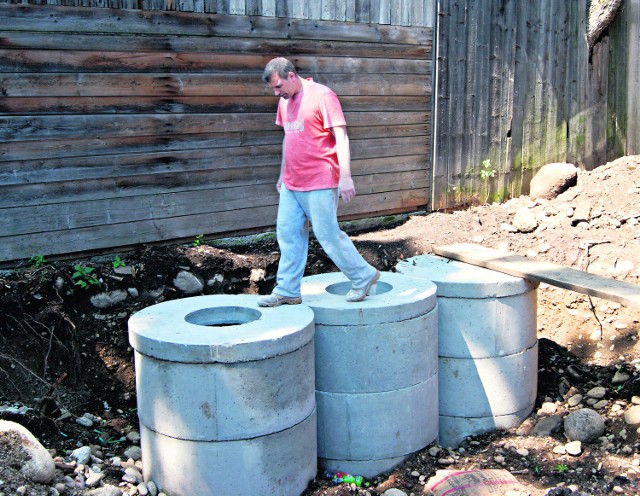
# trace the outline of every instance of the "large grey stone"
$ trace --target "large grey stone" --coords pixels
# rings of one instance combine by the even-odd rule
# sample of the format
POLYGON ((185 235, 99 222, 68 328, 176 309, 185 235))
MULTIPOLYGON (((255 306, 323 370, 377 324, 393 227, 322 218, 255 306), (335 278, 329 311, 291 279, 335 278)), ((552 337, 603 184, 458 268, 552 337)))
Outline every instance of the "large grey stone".
POLYGON ((579 441, 586 443, 597 438, 603 434, 605 430, 605 426, 603 418, 595 410, 584 408, 571 413, 566 416, 564 420, 564 431, 567 438, 572 441, 579 441))
POLYGON ((551 163, 543 166, 532 179, 530 183, 530 190, 529 197, 534 198, 553 199, 561 193, 577 183, 577 178, 578 170, 575 165, 567 163, 551 163))
MULTIPOLYGON (((0 437, 8 439, 10 438, 17 439, 21 448, 25 451, 28 456, 27 460, 23 462, 20 468, 20 472, 31 481, 37 483, 48 483, 55 477, 55 464, 50 454, 35 437, 30 431, 20 424, 10 421, 0 420, 0 437)), ((15 460, 0 460, 4 466, 15 460)))
POLYGON ((513 219, 512 223, 515 228, 520 232, 527 233, 534 231, 538 226, 538 222, 534 213, 532 210, 526 207, 521 207, 516 213, 513 219))

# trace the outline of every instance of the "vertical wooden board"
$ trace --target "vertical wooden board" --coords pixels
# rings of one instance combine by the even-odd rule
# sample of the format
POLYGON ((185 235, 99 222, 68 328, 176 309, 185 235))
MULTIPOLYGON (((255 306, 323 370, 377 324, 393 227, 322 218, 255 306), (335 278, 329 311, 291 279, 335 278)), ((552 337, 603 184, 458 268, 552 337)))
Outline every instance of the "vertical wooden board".
POLYGON ((400 25, 401 23, 402 4, 402 0, 390 0, 390 25, 400 25))
POLYGON ((528 64, 526 46, 526 6, 531 2, 520 0, 515 3, 511 20, 515 30, 514 34, 513 75, 513 103, 510 127, 511 133, 511 139, 510 194, 514 198, 520 195, 522 191, 523 165, 524 111, 526 92, 523 82, 526 78, 526 70, 528 64))
POLYGON ((559 2, 554 5, 554 14, 551 18, 552 39, 549 72, 552 79, 552 85, 554 89, 554 99, 551 103, 547 125, 547 147, 548 151, 547 162, 563 162, 566 154, 564 147, 566 131, 564 124, 564 112, 562 107, 565 95, 565 85, 566 79, 564 62, 566 58, 564 30, 567 24, 566 13, 567 3, 559 2))
POLYGON ((307 19, 309 14, 308 9, 308 0, 293 0, 293 8, 291 17, 301 19, 307 19))
POLYGON ((391 0, 372 0, 372 21, 381 24, 391 24, 391 0))
POLYGON ((437 75, 435 83, 434 94, 435 107, 434 111, 433 126, 432 195, 432 209, 437 210, 446 209, 448 200, 447 169, 448 146, 446 129, 449 125, 449 108, 450 100, 447 96, 446 90, 449 86, 449 80, 448 61, 450 60, 447 40, 450 23, 449 2, 445 0, 437 0, 436 4, 437 14, 436 18, 434 56, 436 63, 435 71, 437 75))
POLYGON ((335 14, 336 0, 320 0, 322 5, 322 10, 321 19, 326 20, 332 20, 335 18, 335 14))
POLYGON ((355 0, 354 7, 354 12, 355 22, 370 23, 370 6, 371 0, 355 0))
POLYGON ((261 16, 272 17, 276 16, 276 2, 279 0, 260 0, 261 6, 261 16))
POLYGON ((627 62, 628 66, 628 76, 627 97, 628 107, 627 112, 628 118, 627 139, 626 147, 624 151, 627 155, 640 154, 640 98, 637 97, 640 95, 640 0, 632 0, 625 3, 626 10, 626 23, 628 35, 628 58, 627 62))

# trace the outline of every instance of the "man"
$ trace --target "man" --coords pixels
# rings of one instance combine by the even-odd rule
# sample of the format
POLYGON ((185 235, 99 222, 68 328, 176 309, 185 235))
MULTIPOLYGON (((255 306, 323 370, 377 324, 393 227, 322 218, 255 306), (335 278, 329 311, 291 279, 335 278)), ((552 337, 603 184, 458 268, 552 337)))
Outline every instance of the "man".
POLYGON ((348 237, 340 228, 337 219, 337 208, 339 196, 348 203, 356 194, 351 174, 350 151, 345 119, 336 94, 325 86, 300 77, 292 63, 284 58, 275 58, 268 63, 263 72, 263 80, 280 98, 277 111, 276 124, 284 128, 283 150, 280 175, 276 186, 280 194, 277 222, 277 238, 281 253, 277 274, 277 282, 272 294, 260 298, 258 304, 262 306, 275 306, 301 303, 300 288, 308 253, 308 221, 312 226, 316 237, 326 253, 338 268, 350 279, 352 286, 346 297, 347 301, 354 302, 364 300, 381 274, 364 260, 348 237))

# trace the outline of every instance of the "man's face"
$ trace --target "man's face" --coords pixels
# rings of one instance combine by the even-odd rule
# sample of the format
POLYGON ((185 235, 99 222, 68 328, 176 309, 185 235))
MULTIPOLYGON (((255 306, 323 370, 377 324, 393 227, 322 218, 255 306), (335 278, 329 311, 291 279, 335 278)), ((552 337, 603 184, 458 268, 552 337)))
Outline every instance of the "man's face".
POLYGON ((297 88, 296 83, 296 77, 293 72, 289 72, 287 78, 283 79, 277 73, 273 73, 269 82, 268 85, 273 90, 275 95, 283 98, 286 100, 293 96, 296 92, 297 88))

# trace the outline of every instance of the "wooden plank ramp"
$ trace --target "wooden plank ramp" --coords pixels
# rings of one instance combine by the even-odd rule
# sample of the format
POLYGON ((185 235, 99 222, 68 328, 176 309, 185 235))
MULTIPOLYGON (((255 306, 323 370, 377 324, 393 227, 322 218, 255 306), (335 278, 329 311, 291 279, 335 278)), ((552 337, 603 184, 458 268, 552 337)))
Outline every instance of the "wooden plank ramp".
POLYGON ((489 248, 474 244, 462 243, 451 245, 433 247, 433 252, 440 256, 483 267, 514 276, 537 281, 589 295, 640 308, 640 286, 635 284, 617 280, 575 269, 564 267, 559 265, 489 248))

